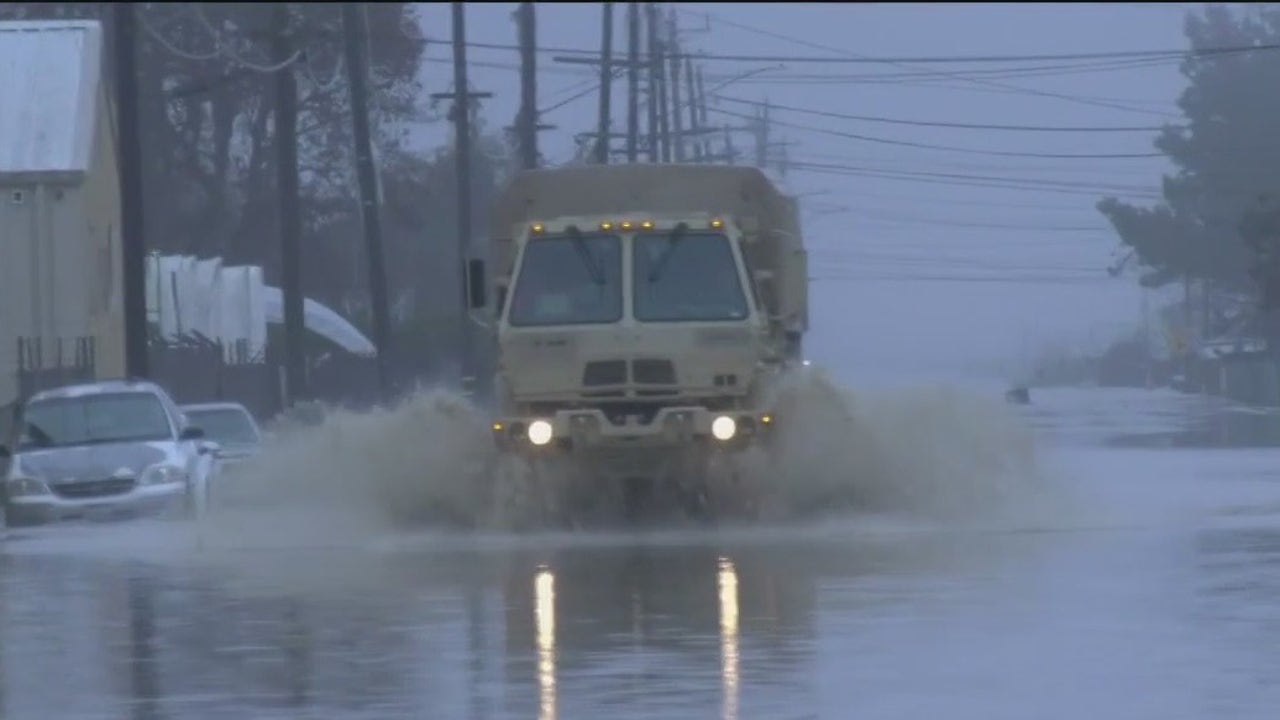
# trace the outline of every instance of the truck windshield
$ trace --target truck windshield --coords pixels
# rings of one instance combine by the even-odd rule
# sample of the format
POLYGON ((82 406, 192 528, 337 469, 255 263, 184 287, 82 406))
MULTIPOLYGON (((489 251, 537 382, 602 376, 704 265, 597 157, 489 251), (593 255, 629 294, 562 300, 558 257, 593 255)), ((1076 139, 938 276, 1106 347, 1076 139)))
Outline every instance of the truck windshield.
POLYGON ((170 440, 174 436, 165 408, 157 397, 150 393, 133 392, 89 395, 34 401, 23 410, 23 432, 20 444, 24 449, 112 443, 170 440))
POLYGON ((689 231, 674 235, 639 235, 635 236, 633 257, 634 317, 641 322, 709 321, 744 320, 749 316, 749 310, 729 240, 724 234, 689 231))
POLYGON ((514 326, 532 326, 615 323, 622 318, 621 265, 621 240, 615 235, 583 233, 575 236, 555 236, 531 240, 526 247, 511 301, 508 322, 514 326))

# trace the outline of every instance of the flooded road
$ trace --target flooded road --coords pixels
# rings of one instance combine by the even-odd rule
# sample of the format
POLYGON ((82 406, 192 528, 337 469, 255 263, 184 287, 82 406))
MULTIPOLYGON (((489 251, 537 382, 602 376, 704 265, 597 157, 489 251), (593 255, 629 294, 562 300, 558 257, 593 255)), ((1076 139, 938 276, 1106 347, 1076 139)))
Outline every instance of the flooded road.
POLYGON ((161 521, 12 530, 0 554, 0 718, 726 718, 1010 718, 1271 718, 1280 704, 1280 450, 1267 449, 1268 426, 1222 418, 1247 414, 1168 392, 1065 390, 1038 392, 1023 414, 1046 450, 1045 465, 1071 492, 1071 509, 1012 523, 938 524, 900 516, 860 515, 785 527, 580 535, 468 536, 437 531, 276 545, 254 536, 239 544, 212 541, 209 528, 161 521))

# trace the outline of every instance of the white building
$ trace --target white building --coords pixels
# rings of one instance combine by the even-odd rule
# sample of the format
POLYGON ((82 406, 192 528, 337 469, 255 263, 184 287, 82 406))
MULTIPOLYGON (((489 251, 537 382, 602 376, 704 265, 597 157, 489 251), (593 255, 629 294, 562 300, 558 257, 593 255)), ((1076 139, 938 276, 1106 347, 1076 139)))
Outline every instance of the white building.
POLYGON ((76 338, 89 337, 95 340, 96 374, 101 377, 124 375, 123 303, 120 205, 114 113, 103 68, 103 33, 96 21, 0 21, 0 408, 14 399, 18 391, 18 338, 41 338, 45 367, 58 365, 55 349, 61 340, 67 364, 76 338))

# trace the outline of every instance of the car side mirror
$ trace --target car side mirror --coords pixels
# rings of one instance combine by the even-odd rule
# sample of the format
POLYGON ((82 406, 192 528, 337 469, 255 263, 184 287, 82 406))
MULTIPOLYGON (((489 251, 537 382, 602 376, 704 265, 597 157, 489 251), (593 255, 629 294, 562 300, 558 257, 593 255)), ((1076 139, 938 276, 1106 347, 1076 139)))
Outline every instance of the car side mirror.
POLYGON ((6 461, 12 459, 12 452, 8 447, 4 445, 0 445, 0 461, 6 461))
POLYGON ((198 447, 198 453, 202 455, 210 455, 219 456, 221 453, 221 447, 218 443, 212 442, 202 442, 198 447))
POLYGON ((183 430, 180 436, 180 440, 185 441, 191 441, 200 440, 205 437, 205 433, 201 427, 189 426, 183 430))
POLYGON ((485 284, 485 261, 478 259, 472 259, 467 262, 466 276, 469 309, 483 309, 487 303, 487 296, 485 284))

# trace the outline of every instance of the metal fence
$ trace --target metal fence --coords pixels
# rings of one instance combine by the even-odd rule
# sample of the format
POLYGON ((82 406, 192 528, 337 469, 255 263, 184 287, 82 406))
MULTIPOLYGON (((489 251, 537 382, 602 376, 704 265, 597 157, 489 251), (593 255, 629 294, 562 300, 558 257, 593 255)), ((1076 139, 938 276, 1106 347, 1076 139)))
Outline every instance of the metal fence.
POLYGON ((96 350, 95 339, 91 337, 77 337, 46 342, 40 338, 20 337, 16 343, 17 362, 16 383, 17 394, 10 405, 0 405, 0 444, 9 439, 15 412, 22 402, 34 394, 44 390, 64 385, 94 381, 96 377, 96 350))
POLYGON ((96 377, 96 348, 95 339, 91 337, 77 337, 67 340, 60 338, 47 344, 40 338, 19 338, 17 342, 18 364, 18 398, 23 400, 40 391, 58 386, 83 382, 92 382, 96 377))
POLYGON ((164 387, 178 403, 186 404, 219 401, 233 401, 241 403, 258 417, 271 417, 281 410, 281 390, 276 366, 259 355, 251 355, 245 342, 227 345, 198 334, 186 334, 172 339, 152 338, 149 347, 152 379, 164 387))
MULTIPOLYGON (((163 338, 153 334, 149 341, 150 377, 182 404, 222 401, 240 402, 260 419, 273 418, 285 408, 285 392, 282 367, 269 355, 250 353, 247 341, 228 345, 193 332, 174 338, 163 338)), ((20 338, 17 343, 18 364, 17 385, 19 403, 39 391, 64 385, 97 380, 95 339, 89 336, 50 341, 33 338, 20 338)), ((376 359, 334 351, 309 355, 304 399, 355 410, 369 409, 380 401, 376 359)), ((424 377, 419 362, 403 360, 389 364, 393 394, 403 393, 424 377)), ((12 408, 0 407, 0 436, 7 432, 12 408)))
MULTIPOLYGON (((247 342, 226 345, 197 334, 186 334, 174 339, 151 338, 151 377, 166 388, 180 404, 220 401, 240 402, 260 419, 272 418, 285 408, 286 390, 282 365, 270 354, 249 354, 247 342)), ((369 409, 380 399, 375 359, 355 356, 341 352, 326 352, 308 357, 304 399, 356 410, 369 409)), ((410 368, 393 368, 396 389, 406 389, 417 377, 410 368)))

